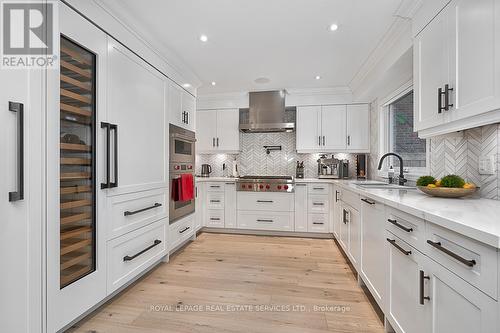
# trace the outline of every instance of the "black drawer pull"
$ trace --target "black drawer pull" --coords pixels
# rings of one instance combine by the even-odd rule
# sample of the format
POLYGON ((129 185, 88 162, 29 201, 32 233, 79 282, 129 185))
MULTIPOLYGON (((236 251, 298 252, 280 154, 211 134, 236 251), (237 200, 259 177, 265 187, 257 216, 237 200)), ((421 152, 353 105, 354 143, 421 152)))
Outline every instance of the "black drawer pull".
POLYGON ((224 183, 227 185, 235 185, 234 181, 233 183, 224 183))
POLYGON ((335 202, 338 202, 339 201, 339 197, 338 196, 340 192, 337 190, 335 192, 335 202))
POLYGON ((387 241, 393 245, 395 247, 401 252, 406 255, 410 255, 412 252, 404 249, 400 246, 397 244, 395 239, 391 239, 387 238, 387 241))
POLYGON ((430 240, 426 240, 428 241, 426 242, 435 248, 441 251, 469 267, 474 267, 472 266, 476 265, 476 261, 474 259, 470 260, 468 260, 460 256, 445 248, 441 245, 441 242, 434 242, 430 240))
POLYGON ((209 187, 214 188, 219 188, 222 186, 216 185, 212 185, 209 187))
POLYGON ((138 213, 139 213, 152 209, 162 206, 162 204, 158 203, 156 203, 152 206, 148 207, 134 211, 126 211, 124 212, 124 216, 129 216, 134 215, 138 213))
POLYGON ((139 252, 132 256, 125 256, 123 259, 123 261, 130 261, 141 255, 146 252, 155 247, 161 243, 162 243, 162 241, 157 239, 158 240, 155 240, 153 244, 139 252))
POLYGON ((325 190, 325 188, 321 187, 313 187, 313 190, 325 190))
POLYGON ((17 144, 17 191, 9 192, 9 202, 24 200, 24 104, 15 102, 9 102, 8 107, 9 111, 16 112, 17 114, 17 137, 18 135, 17 144))
POLYGON ((269 223, 275 222, 273 220, 269 219, 257 219, 257 222, 271 222, 269 223))
POLYGON ((220 221, 220 218, 210 218, 210 220, 215 221, 220 221))
POLYGON ((324 223, 322 222, 313 222, 313 225, 324 225, 324 223))
POLYGON ((220 200, 210 200, 211 203, 220 203, 220 200))
POLYGON ((294 185, 299 186, 305 186, 308 184, 301 183, 297 183, 294 185))
POLYGON ((313 205, 318 206, 324 206, 324 203, 316 202, 314 202, 313 205))
POLYGON ((187 227, 182 230, 178 232, 181 234, 189 230, 190 228, 191 227, 187 227))
POLYGON ((257 200, 257 203, 272 203, 275 201, 269 200, 257 200))
POLYGON ((368 199, 364 199, 364 198, 360 200, 371 205, 375 205, 375 202, 368 199))
POLYGON ((413 230, 413 228, 408 228, 404 226, 397 222, 397 220, 392 219, 388 219, 387 221, 399 228, 407 232, 412 232, 413 230))
POLYGON ((425 276, 425 274, 423 270, 420 270, 419 273, 419 297, 419 301, 420 305, 424 305, 425 300, 430 300, 430 297, 428 296, 424 296, 424 288, 425 286, 424 281, 425 279, 430 280, 430 278, 429 276, 425 276))

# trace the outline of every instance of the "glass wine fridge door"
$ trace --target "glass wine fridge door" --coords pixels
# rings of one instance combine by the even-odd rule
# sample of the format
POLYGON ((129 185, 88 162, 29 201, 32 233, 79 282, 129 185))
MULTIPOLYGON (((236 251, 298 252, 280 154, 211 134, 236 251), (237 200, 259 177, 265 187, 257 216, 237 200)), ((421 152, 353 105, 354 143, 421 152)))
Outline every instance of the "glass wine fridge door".
POLYGON ((60 288, 62 289, 96 270, 96 167, 95 158, 96 126, 96 55, 62 36, 60 42, 60 195, 60 288))

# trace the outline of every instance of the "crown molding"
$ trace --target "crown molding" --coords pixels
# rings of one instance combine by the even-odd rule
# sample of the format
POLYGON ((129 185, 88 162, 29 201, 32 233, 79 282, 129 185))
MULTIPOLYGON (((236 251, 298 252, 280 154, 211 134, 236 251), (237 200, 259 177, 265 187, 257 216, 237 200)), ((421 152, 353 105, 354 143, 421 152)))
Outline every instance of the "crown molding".
POLYGON ((157 42, 157 39, 145 37, 151 35, 151 33, 142 28, 140 22, 130 13, 119 6, 113 6, 113 8, 99 0, 93 0, 93 2, 121 25, 129 33, 141 42, 152 52, 163 61, 173 70, 175 71, 176 77, 172 78, 179 84, 189 82, 195 90, 203 84, 199 78, 185 62, 175 53, 165 45, 157 42))

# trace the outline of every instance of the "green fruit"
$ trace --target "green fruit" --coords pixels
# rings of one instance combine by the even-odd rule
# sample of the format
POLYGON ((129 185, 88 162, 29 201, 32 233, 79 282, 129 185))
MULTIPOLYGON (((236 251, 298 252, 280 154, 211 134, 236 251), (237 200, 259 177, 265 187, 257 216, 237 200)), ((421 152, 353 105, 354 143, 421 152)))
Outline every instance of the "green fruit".
POLYGON ((416 183, 417 186, 426 186, 430 184, 435 184, 436 180, 434 177, 430 176, 423 176, 419 178, 418 179, 416 183))
POLYGON ((454 188, 461 188, 463 187, 465 183, 464 179, 459 176, 455 175, 447 175, 441 179, 441 187, 454 188))

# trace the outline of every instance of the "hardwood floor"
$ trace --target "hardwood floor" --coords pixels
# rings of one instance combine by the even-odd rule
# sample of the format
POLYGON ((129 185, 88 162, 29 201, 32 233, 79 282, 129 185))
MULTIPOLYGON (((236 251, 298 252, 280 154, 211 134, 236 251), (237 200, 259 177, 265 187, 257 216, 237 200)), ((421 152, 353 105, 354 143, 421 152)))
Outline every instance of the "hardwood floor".
POLYGON ((72 328, 69 332, 118 332, 122 333, 137 332, 211 332, 215 333, 234 332, 284 333, 323 332, 384 332, 383 325, 333 240, 278 237, 214 234, 204 233, 173 257, 169 263, 162 264, 144 278, 72 328))

